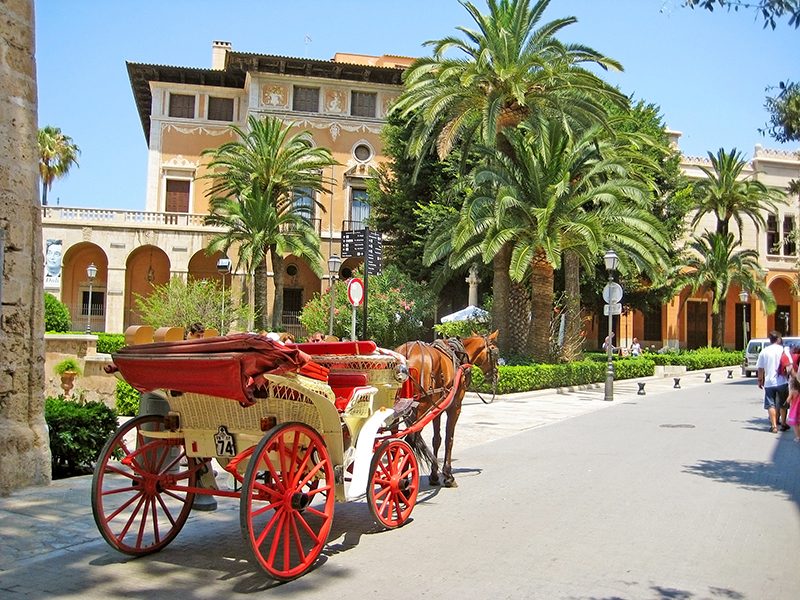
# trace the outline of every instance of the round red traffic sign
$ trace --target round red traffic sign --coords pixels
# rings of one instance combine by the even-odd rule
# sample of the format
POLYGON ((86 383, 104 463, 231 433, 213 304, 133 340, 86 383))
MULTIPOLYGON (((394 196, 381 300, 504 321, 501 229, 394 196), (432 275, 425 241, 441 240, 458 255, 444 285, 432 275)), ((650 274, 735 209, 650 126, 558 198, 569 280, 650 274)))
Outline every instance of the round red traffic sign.
POLYGON ((363 281, 359 278, 351 278, 348 282, 347 293, 349 302, 353 306, 359 306, 363 302, 364 292, 364 286, 363 281))

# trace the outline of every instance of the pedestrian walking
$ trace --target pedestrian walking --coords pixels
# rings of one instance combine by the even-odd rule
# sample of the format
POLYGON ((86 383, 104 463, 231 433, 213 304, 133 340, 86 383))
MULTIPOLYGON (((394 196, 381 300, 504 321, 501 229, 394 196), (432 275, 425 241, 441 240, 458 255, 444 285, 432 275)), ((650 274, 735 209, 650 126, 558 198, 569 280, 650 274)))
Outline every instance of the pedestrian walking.
POLYGON ((782 357, 786 357, 791 362, 791 357, 786 350, 780 343, 780 333, 774 330, 769 333, 770 344, 763 349, 759 355, 757 362, 758 384, 759 388, 764 390, 764 407, 768 412, 772 432, 776 433, 780 430, 788 430, 790 426, 786 425, 788 389, 788 381, 785 369, 782 365, 782 357))

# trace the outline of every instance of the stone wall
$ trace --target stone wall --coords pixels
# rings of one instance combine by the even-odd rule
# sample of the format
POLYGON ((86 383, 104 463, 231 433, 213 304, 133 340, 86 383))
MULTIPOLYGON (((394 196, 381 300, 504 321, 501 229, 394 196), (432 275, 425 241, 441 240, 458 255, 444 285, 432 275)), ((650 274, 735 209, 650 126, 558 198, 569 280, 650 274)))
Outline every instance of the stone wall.
POLYGON ((4 0, 0 5, 0 102, 0 229, 4 238, 0 308, 0 443, 0 495, 28 485, 44 485, 50 482, 50 451, 44 415, 43 262, 41 234, 41 214, 38 197, 37 110, 33 0, 4 0))
POLYGON ((54 366, 66 357, 78 358, 83 373, 76 378, 70 396, 88 401, 100 401, 113 408, 115 404, 116 377, 105 372, 104 367, 112 362, 110 354, 98 354, 96 350, 97 336, 91 335, 75 335, 45 334, 45 396, 50 397, 64 393, 60 378, 54 374, 54 366))

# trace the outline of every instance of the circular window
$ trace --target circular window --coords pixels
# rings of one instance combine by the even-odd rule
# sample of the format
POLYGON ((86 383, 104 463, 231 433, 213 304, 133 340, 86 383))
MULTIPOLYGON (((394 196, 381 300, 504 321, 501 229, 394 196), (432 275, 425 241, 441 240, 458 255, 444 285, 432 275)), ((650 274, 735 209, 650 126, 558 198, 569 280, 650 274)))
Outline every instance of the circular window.
POLYGON ((286 273, 291 277, 295 277, 298 273, 298 269, 296 265, 295 264, 291 264, 286 267, 286 273))
POLYGON ((368 145, 362 143, 357 145, 354 149, 354 154, 355 158, 359 161, 364 162, 368 161, 372 156, 372 151, 368 145))

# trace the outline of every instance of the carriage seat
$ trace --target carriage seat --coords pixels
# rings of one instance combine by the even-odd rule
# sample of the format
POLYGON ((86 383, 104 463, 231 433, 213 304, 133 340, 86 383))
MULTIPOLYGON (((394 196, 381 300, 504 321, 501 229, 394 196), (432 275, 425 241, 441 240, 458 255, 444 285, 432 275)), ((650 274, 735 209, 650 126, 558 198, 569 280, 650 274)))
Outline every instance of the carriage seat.
POLYGON ((366 374, 362 373, 329 373, 328 378, 328 383, 335 395, 335 406, 339 412, 343 412, 353 395, 356 388, 367 386, 368 382, 366 374))

